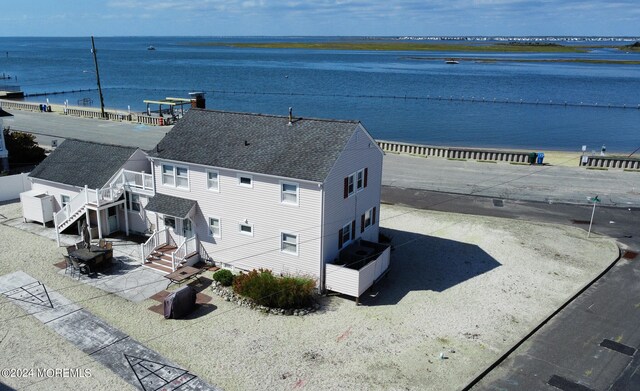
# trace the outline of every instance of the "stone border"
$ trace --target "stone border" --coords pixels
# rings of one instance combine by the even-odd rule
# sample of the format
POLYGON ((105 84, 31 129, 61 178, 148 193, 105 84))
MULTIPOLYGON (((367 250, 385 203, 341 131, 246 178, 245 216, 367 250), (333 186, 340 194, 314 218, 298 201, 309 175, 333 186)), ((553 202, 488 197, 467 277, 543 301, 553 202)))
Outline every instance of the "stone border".
POLYGON ((304 316, 315 312, 320 308, 320 304, 316 303, 311 307, 299 309, 292 309, 272 308, 255 304, 251 299, 243 297, 234 293, 231 287, 226 287, 214 280, 212 280, 211 289, 214 293, 228 302, 232 302, 240 306, 255 310, 266 314, 292 316, 304 316))

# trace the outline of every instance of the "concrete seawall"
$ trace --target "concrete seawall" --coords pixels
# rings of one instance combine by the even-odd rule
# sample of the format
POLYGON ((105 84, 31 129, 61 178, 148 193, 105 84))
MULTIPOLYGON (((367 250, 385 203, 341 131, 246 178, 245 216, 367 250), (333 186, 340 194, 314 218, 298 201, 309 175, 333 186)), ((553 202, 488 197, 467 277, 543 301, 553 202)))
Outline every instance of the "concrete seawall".
MULTIPOLYGON (((532 151, 501 149, 435 146, 400 142, 385 140, 375 140, 384 152, 426 157, 434 157, 450 159, 474 160, 485 162, 501 162, 527 164, 529 156, 532 151)), ((575 166, 581 166, 589 168, 634 170, 640 170, 640 158, 636 158, 620 156, 587 156, 584 161, 581 153, 575 152, 539 151, 545 153, 544 163, 552 165, 575 166)))

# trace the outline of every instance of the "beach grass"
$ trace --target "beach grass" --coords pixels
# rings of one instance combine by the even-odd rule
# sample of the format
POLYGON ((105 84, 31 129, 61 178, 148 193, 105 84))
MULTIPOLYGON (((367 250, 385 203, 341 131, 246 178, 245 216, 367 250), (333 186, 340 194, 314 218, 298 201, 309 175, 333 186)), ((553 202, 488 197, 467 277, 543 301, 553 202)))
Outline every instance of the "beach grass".
MULTIPOLYGON (((456 58, 457 61, 462 62, 494 63, 499 62, 539 63, 576 63, 599 64, 626 65, 640 65, 640 61, 636 60, 621 60, 599 59, 569 58, 541 59, 507 58, 490 58, 468 57, 463 58, 456 58)), ((423 61, 441 61, 444 59, 440 57, 424 57, 410 56, 403 58, 407 59, 423 61)))
POLYGON ((399 42, 284 42, 233 42, 229 43, 215 42, 199 42, 187 44, 191 46, 226 46, 244 48, 287 49, 345 50, 388 51, 436 51, 459 52, 480 52, 547 53, 583 53, 589 50, 580 47, 566 46, 554 44, 530 44, 516 43, 494 44, 479 44, 475 45, 461 44, 433 43, 399 42))

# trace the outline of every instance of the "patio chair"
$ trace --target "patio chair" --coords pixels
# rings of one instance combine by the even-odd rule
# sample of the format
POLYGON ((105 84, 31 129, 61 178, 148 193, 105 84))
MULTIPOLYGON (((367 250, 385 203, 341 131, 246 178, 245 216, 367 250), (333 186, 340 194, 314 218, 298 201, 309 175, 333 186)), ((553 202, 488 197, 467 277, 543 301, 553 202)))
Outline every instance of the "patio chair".
POLYGON ((71 275, 73 278, 73 274, 77 271, 76 270, 71 260, 69 255, 63 255, 64 258, 66 263, 65 272, 66 275, 69 270, 71 275))
POLYGON ((86 243, 83 241, 79 241, 81 242, 77 242, 75 246, 77 248, 75 249, 87 248, 86 243))
POLYGON ((106 241, 103 239, 99 239, 98 246, 101 248, 105 248, 106 241))
POLYGON ((77 249, 75 245, 71 246, 68 246, 66 247, 67 255, 70 255, 77 249))
POLYGON ((87 274, 91 273, 89 266, 82 262, 81 262, 76 258, 72 256, 68 257, 70 258, 74 271, 78 273, 78 280, 80 277, 80 273, 84 272, 87 274))

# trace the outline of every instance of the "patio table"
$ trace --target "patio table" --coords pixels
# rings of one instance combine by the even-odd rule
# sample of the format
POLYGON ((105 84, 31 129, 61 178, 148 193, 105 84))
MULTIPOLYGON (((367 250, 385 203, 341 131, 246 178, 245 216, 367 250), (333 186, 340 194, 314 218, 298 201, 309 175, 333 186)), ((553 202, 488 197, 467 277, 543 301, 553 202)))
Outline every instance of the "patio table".
POLYGON ((74 257, 81 261, 87 265, 91 271, 95 272, 96 266, 102 263, 109 252, 112 252, 113 250, 106 249, 96 246, 92 246, 89 248, 80 248, 73 251, 68 254, 74 257))
POLYGON ((169 280, 169 285, 168 283, 167 288, 173 283, 180 284, 194 277, 199 276, 200 273, 202 273, 202 270, 191 266, 185 266, 171 273, 163 276, 169 280))

